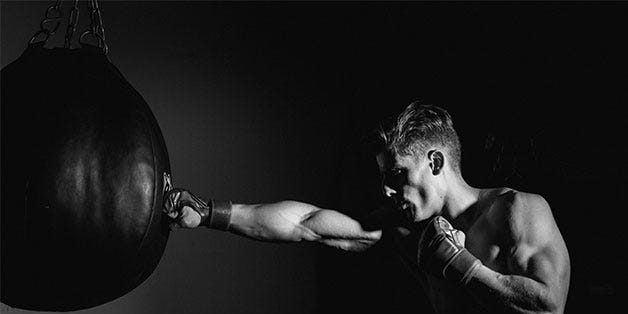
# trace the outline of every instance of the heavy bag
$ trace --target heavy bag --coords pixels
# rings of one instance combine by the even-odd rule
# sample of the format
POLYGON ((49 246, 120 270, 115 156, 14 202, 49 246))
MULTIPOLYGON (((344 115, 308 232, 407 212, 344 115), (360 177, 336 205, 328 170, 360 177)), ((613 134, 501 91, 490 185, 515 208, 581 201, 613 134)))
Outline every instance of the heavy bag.
POLYGON ((164 251, 169 235, 167 223, 162 211, 164 193, 169 185, 170 165, 165 143, 157 122, 147 103, 97 47, 85 46, 79 49, 45 48, 40 44, 31 46, 15 61, 1 71, 2 140, 1 221, 1 294, 2 302, 10 306, 29 310, 68 311, 93 307, 120 297, 141 284, 155 269, 164 251))

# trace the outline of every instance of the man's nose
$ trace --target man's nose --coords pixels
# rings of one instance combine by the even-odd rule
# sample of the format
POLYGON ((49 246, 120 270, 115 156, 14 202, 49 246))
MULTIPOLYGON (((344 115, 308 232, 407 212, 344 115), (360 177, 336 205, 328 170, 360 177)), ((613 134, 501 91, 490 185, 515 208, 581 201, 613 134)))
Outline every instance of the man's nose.
POLYGON ((383 185, 383 192, 386 197, 392 197, 395 193, 396 195, 396 191, 388 186, 387 185, 383 185))

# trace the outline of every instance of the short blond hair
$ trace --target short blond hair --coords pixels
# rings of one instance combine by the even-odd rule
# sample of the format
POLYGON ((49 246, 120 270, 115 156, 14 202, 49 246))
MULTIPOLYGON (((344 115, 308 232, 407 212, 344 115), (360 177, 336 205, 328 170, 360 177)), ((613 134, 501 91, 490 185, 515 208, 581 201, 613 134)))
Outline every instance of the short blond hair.
POLYGON ((456 172, 460 173, 461 154, 461 146, 458 135, 454 128, 450 114, 443 108, 433 105, 428 105, 417 102, 413 102, 405 108, 403 112, 399 114, 391 127, 387 129, 382 129, 379 133, 385 149, 397 155, 404 156, 415 156, 420 157, 425 155, 431 147, 437 146, 444 150, 447 155, 452 168, 456 172))

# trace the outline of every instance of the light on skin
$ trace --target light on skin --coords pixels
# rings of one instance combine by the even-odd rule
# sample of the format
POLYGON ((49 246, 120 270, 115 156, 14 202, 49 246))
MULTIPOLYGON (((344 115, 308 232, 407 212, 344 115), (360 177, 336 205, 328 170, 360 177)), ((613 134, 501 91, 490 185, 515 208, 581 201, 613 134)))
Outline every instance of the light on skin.
POLYGON ((441 149, 433 148, 422 156, 410 155, 400 155, 389 152, 383 152, 377 155, 377 162, 383 178, 383 191, 386 196, 392 198, 399 208, 412 220, 416 222, 425 220, 435 215, 441 215, 448 219, 453 220, 472 205, 478 201, 481 190, 468 185, 457 171, 454 171, 441 149))
POLYGON ((171 219, 177 219, 171 223, 171 228, 195 228, 199 226, 201 221, 201 216, 195 210, 188 206, 184 206, 180 212, 181 213, 174 211, 168 214, 171 219))
MULTIPOLYGON (((229 229, 232 233, 256 240, 271 242, 291 242, 310 241, 317 242, 344 250, 351 251, 363 251, 367 249, 381 238, 382 230, 369 231, 363 229, 359 222, 344 214, 335 210, 323 209, 313 205, 296 201, 281 201, 276 203, 262 204, 233 204, 229 229)), ((180 218, 174 223, 174 227, 193 228, 199 226, 201 219, 199 214, 190 207, 184 206, 181 211, 180 218)), ((174 219, 178 218, 175 213, 169 216, 174 219)))
MULTIPOLYGON (((501 211, 511 218, 501 219, 496 216, 488 218, 503 224, 502 229, 510 230, 513 243, 507 255, 509 274, 503 274, 484 265, 479 267, 468 287, 467 291, 479 302, 495 308, 517 312, 533 313, 563 313, 569 280, 569 257, 563 240, 556 226, 548 205, 540 196, 518 192, 510 205, 500 205, 501 211)), ((464 180, 459 172, 453 170, 448 162, 445 154, 438 148, 433 148, 423 156, 397 155, 385 152, 376 157, 383 179, 384 194, 393 199, 400 209, 415 221, 421 221, 439 214, 449 220, 456 229, 467 230, 473 221, 461 214, 481 200, 494 189, 479 189, 469 186, 464 180)), ((456 236, 464 244, 464 234, 461 230, 456 236)))
MULTIPOLYGON (((479 189, 469 186, 463 179, 460 173, 451 167, 443 150, 436 146, 423 156, 398 156, 388 153, 377 155, 377 161, 383 176, 383 192, 394 200, 400 210, 404 211, 411 221, 422 221, 438 214, 448 219, 455 229, 460 230, 456 235, 461 243, 465 243, 464 232, 468 232, 469 250, 473 254, 472 245, 481 253, 481 246, 490 245, 507 253, 504 264, 496 264, 495 257, 485 256, 466 289, 476 301, 498 312, 510 311, 526 313, 562 313, 568 291, 570 267, 567 249, 553 218, 549 206, 540 195, 517 192, 501 198, 483 212, 484 229, 472 231, 476 219, 462 214, 473 205, 483 201, 487 196, 505 189, 479 189), (498 232, 502 242, 507 238, 508 247, 499 247, 492 237, 498 232), (487 263, 493 263, 494 269, 489 268, 487 263)), ((381 238, 381 231, 365 231, 358 222, 338 211, 319 208, 313 205, 294 201, 283 201, 270 204, 233 204, 229 231, 244 236, 261 241, 284 242, 314 241, 344 250, 361 251, 371 246, 381 238)), ((178 225, 192 229, 200 224, 200 216, 192 208, 184 207, 178 225)))

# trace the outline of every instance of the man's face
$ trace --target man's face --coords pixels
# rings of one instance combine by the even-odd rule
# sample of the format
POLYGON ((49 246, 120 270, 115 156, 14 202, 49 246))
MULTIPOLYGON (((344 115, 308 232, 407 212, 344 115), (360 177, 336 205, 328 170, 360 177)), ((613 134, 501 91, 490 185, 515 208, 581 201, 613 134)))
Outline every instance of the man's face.
POLYGON ((386 196, 392 198, 398 209, 404 212, 407 218, 413 221, 421 221, 430 217, 441 210, 443 201, 438 192, 439 183, 436 177, 432 172, 428 158, 418 158, 414 156, 400 156, 390 152, 383 152, 377 155, 377 160, 382 177, 383 192, 386 196))

